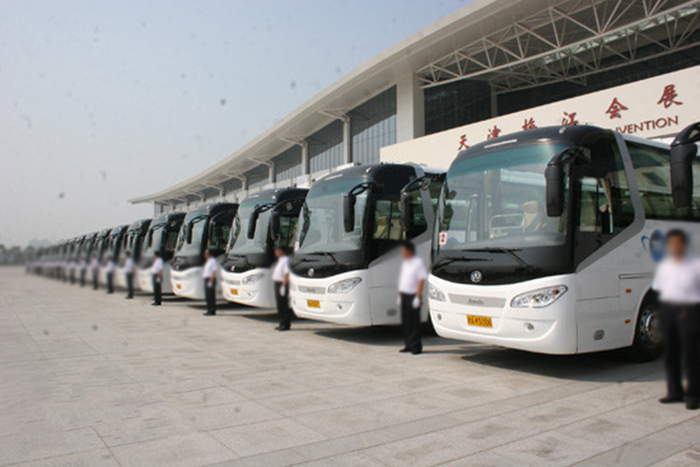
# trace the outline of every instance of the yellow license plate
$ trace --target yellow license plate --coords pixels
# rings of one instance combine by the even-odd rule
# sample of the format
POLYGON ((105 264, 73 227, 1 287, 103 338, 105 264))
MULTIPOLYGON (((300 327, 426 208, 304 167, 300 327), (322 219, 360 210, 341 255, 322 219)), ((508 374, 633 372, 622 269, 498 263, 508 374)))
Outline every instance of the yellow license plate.
POLYGON ((492 328, 492 318, 490 317, 467 315, 467 321, 470 326, 476 326, 481 327, 492 328))
POLYGON ((320 308, 320 301, 316 300, 307 300, 307 304, 309 308, 320 308))
POLYGON ((237 289, 232 289, 234 288, 230 289, 230 293, 233 295, 238 295, 239 293, 237 289))
POLYGON ((176 288, 178 289, 182 289, 182 285, 180 284, 176 284, 176 288))

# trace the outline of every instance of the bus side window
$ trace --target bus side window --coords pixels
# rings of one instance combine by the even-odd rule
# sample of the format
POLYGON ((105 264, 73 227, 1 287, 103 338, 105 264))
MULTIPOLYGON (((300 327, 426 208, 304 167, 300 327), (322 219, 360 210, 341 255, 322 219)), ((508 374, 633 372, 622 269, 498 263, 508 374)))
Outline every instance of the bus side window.
POLYGON ((634 219, 634 212, 631 202, 627 180, 622 161, 616 142, 612 137, 596 135, 588 140, 586 146, 590 149, 591 161, 577 168, 579 189, 577 246, 575 254, 577 263, 588 256, 632 223, 634 219))
POLYGON ((398 202, 387 200, 377 200, 376 204, 375 213, 373 238, 379 240, 401 240, 402 236, 400 220, 400 214, 398 202))
POLYGON ((697 218, 697 211, 700 206, 700 161, 697 157, 693 165, 694 184, 693 197, 693 210, 674 208, 670 182, 670 153, 668 149, 636 143, 626 142, 634 169, 640 195, 647 219, 660 219, 664 220, 697 218))

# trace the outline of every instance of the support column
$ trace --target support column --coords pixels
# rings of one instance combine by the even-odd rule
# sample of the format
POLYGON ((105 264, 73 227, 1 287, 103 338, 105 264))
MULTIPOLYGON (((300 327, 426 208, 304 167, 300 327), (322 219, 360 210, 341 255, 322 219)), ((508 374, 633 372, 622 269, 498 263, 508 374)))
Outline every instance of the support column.
POLYGON ((308 148, 308 141, 303 140, 298 144, 301 148, 301 165, 302 175, 310 175, 310 168, 308 148))
POLYGON ((424 93, 416 76, 412 73, 406 73, 397 79, 396 89, 397 95, 396 136, 397 142, 408 141, 425 135, 425 124, 424 93))
POLYGON ((349 164, 353 162, 352 153, 352 141, 351 124, 351 120, 349 116, 345 115, 340 118, 343 123, 343 148, 344 164, 349 164))
POLYGON ((498 116, 498 96, 496 92, 495 87, 491 84, 489 84, 490 90, 490 100, 491 118, 494 118, 498 116))
POLYGON ((268 183, 273 184, 277 183, 276 182, 276 166, 274 162, 270 161, 266 164, 268 168, 268 183))

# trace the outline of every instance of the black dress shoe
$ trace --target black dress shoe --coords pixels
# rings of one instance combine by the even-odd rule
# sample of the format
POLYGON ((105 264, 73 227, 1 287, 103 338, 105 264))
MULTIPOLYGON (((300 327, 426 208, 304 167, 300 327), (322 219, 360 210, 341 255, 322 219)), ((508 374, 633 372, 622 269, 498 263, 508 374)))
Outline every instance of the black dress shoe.
POLYGON ((696 400, 691 400, 693 401, 687 401, 686 404, 686 408, 689 410, 698 410, 700 407, 700 401, 696 400))
POLYGON ((413 349, 415 350, 411 350, 411 354, 416 355, 420 354, 422 353, 422 349, 413 349))
POLYGON ((290 330, 290 327, 277 326, 275 329, 275 330, 280 331, 286 331, 290 330))
POLYGON ((684 401, 683 397, 667 395, 659 400, 660 403, 664 404, 679 403, 684 401))
POLYGON ((155 303, 155 302, 150 305, 152 306, 161 306, 161 304, 159 303, 155 303))
POLYGON ((405 347, 403 348, 398 352, 403 353, 407 353, 411 351, 409 348, 405 347))
POLYGON ((207 312, 202 314, 204 315, 202 316, 214 316, 217 314, 213 313, 209 313, 207 312))

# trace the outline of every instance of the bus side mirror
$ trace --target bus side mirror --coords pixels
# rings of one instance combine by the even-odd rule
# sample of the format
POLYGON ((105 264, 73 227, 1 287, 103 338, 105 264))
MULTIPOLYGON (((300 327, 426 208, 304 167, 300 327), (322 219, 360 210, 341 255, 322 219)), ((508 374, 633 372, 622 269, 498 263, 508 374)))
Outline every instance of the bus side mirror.
POLYGON ((401 227, 403 231, 407 234, 412 230, 413 224, 413 206, 411 202, 412 200, 412 192, 406 191, 402 191, 400 197, 400 213, 401 227))
POLYGON ((254 239, 256 230, 256 226, 259 215, 259 211, 258 209, 254 209, 250 217, 247 232, 247 238, 250 239, 254 239))
POLYGON ((188 244, 192 243, 192 234, 193 228, 192 230, 192 225, 191 223, 186 225, 185 226, 186 239, 188 244))
POLYGON ((563 167, 558 163, 554 164, 550 163, 547 167, 545 171, 546 188, 545 192, 546 198, 546 209, 548 217, 558 217, 562 215, 564 206, 563 207, 564 193, 564 179, 565 177, 563 167))
POLYGON ((692 164, 693 160, 697 154, 697 148, 696 144, 700 139, 700 121, 687 127, 678 134, 671 144, 670 165, 670 173, 673 201, 675 207, 680 208, 687 208, 692 207, 693 187, 693 181, 692 164))
POLYGON ((280 218, 280 214, 278 211, 274 211, 271 213, 270 224, 270 236, 275 243, 279 239, 281 227, 280 218))
POLYGON ((344 228, 345 232, 353 232, 355 223, 355 210, 356 196, 350 193, 344 194, 343 203, 343 208, 344 228))

